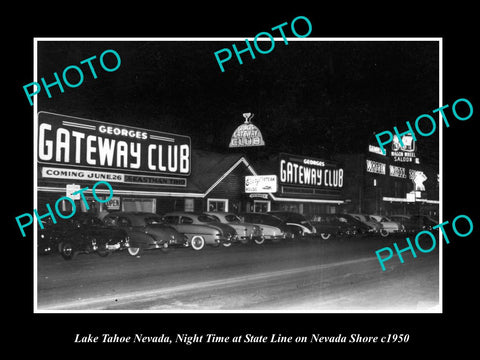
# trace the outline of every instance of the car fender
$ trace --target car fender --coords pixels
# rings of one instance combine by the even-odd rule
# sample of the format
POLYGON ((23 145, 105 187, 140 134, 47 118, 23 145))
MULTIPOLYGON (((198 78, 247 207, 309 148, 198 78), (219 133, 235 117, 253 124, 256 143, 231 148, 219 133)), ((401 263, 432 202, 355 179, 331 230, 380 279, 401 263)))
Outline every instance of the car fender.
POLYGON ((287 222, 286 225, 296 227, 302 230, 302 234, 308 234, 312 233, 312 231, 306 227, 302 225, 297 223, 293 223, 287 222))
POLYGON ((129 229, 125 231, 128 234, 130 247, 141 247, 150 244, 154 243, 156 240, 152 235, 148 234, 143 231, 136 229, 129 229))
POLYGON ((258 223, 260 224, 257 224, 260 228, 263 234, 266 235, 278 235, 283 234, 283 232, 280 228, 270 225, 262 224, 258 223))

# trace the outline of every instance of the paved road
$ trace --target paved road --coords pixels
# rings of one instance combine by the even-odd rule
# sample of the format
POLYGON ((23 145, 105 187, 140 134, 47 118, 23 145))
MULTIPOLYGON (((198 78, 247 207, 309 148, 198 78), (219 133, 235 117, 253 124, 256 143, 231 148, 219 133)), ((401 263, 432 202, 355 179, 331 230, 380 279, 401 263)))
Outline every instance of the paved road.
POLYGON ((158 250, 144 252, 141 257, 132 257, 126 252, 115 253, 106 258, 101 258, 96 255, 80 255, 72 261, 65 261, 57 254, 38 257, 38 310, 116 310, 193 311, 235 311, 239 310, 260 311, 356 312, 371 311, 401 312, 422 311, 433 312, 438 311, 439 285, 439 271, 438 250, 428 254, 421 254, 415 259, 404 252, 406 262, 401 264, 397 257, 386 263, 387 271, 382 271, 374 251, 403 238, 364 238, 341 241, 313 239, 272 244, 208 248, 199 252, 191 249, 172 249, 166 254, 158 250))

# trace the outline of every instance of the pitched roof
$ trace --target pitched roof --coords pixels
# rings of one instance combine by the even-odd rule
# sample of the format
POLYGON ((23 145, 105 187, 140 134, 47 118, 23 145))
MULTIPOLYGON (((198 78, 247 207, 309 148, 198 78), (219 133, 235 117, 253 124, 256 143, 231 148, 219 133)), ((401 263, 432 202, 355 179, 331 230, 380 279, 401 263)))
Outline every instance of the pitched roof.
POLYGON ((200 150, 192 150, 192 155, 191 157, 192 161, 191 174, 188 178, 188 186, 193 191, 205 192, 212 186, 239 161, 243 158, 245 158, 243 154, 238 153, 224 154, 200 150))

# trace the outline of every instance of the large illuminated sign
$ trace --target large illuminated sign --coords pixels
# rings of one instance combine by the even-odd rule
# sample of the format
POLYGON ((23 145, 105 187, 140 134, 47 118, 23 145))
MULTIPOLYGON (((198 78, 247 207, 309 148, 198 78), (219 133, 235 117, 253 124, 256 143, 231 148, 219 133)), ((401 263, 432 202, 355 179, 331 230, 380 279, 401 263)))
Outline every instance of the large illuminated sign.
POLYGON ((45 112, 38 112, 38 162, 43 165, 58 165, 72 167, 79 169, 106 170, 138 173, 189 176, 191 168, 191 142, 190 137, 122 125, 90 120, 45 112))
POLYGON ((258 176, 245 176, 245 193, 273 193, 277 192, 277 175, 260 175, 258 176))
POLYGON ((366 171, 372 173, 380 174, 385 175, 386 173, 386 164, 367 159, 366 162, 366 171))
POLYGON ((406 172, 406 168, 402 167, 398 167, 393 165, 389 165, 389 172, 390 176, 398 177, 401 178, 405 178, 407 177, 406 172))
POLYGON ((231 138, 229 146, 230 148, 245 147, 264 146, 265 144, 261 133, 257 126, 254 125, 250 122, 254 115, 251 113, 244 113, 245 122, 238 127, 234 132, 231 138))
POLYGON ((400 143, 398 137, 394 137, 392 143, 392 150, 390 154, 392 158, 395 162, 410 162, 419 163, 418 159, 415 154, 415 141, 410 133, 402 136, 403 147, 400 143))
POLYGON ((343 168, 339 168, 338 164, 333 162, 314 158, 291 155, 282 153, 280 156, 279 180, 281 184, 308 187, 329 189, 334 188, 338 189, 343 187, 344 179, 344 173, 343 168))

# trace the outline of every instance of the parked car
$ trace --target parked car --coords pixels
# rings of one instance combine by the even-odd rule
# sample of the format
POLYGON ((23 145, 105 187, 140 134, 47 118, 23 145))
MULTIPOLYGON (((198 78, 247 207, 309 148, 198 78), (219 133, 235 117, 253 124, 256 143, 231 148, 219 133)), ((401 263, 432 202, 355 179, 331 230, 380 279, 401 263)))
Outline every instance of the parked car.
POLYGON ((427 215, 393 215, 389 217, 395 221, 397 221, 404 225, 406 231, 413 232, 418 232, 424 230, 432 230, 433 226, 438 225, 438 222, 429 216, 427 215))
POLYGON ((372 230, 371 232, 377 234, 383 229, 383 226, 379 222, 374 219, 372 219, 369 215, 361 214, 350 214, 351 216, 369 226, 372 230))
POLYGON ((169 225, 163 224, 160 216, 154 213, 146 212, 125 212, 115 211, 104 216, 103 221, 106 226, 116 228, 122 229, 128 234, 129 242, 128 253, 133 256, 138 256, 142 251, 152 249, 158 249, 167 250, 169 246, 182 245, 186 244, 186 238, 169 225))
POLYGON ((381 224, 383 228, 381 232, 379 233, 384 237, 389 235, 389 234, 405 232, 405 227, 401 224, 392 220, 386 216, 374 215, 370 215, 370 217, 381 223, 381 224))
POLYGON ((187 237, 187 244, 195 250, 202 250, 206 244, 217 246, 221 244, 226 247, 230 246, 234 242, 239 241, 237 234, 234 228, 226 224, 219 223, 215 218, 207 214, 201 213, 179 212, 166 213, 162 218, 164 222, 168 224, 187 237))
POLYGON ((318 214, 309 222, 315 227, 317 235, 318 233, 322 239, 326 240, 332 237, 341 237, 346 235, 349 236, 356 234, 356 229, 353 225, 349 225, 346 221, 342 221, 334 214, 318 214))
POLYGON ((410 233, 417 232, 423 230, 416 222, 411 219, 410 215, 391 215, 390 218, 392 220, 403 225, 405 229, 405 231, 410 233))
POLYGON ((283 240, 290 237, 291 235, 287 226, 283 221, 278 218, 266 213, 243 213, 239 215, 245 222, 252 223, 256 225, 260 226, 262 234, 262 238, 255 242, 258 244, 263 244, 265 240, 276 242, 283 240))
POLYGON ((57 252, 58 248, 58 243, 59 243, 57 235, 61 233, 55 232, 55 225, 50 217, 41 220, 43 229, 38 225, 37 250, 38 255, 45 255, 57 252))
POLYGON ((432 230, 433 226, 434 226, 438 225, 438 221, 427 215, 410 215, 410 220, 423 230, 432 230))
POLYGON ((50 251, 57 250, 65 260, 70 260, 76 257, 80 253, 96 253, 100 256, 105 257, 111 252, 124 249, 128 247, 128 236, 123 230, 108 228, 98 218, 91 214, 87 213, 76 213, 72 218, 59 221, 55 224, 50 224, 39 233, 39 244, 50 244, 50 251))
POLYGON ((241 242, 245 244, 252 240, 257 243, 262 242, 262 232, 260 226, 247 222, 243 222, 241 218, 235 214, 227 212, 206 212, 206 214, 212 216, 216 219, 221 223, 227 224, 234 228, 241 242))
POLYGON ((285 211, 271 211, 267 213, 278 218, 286 224, 289 228, 293 238, 297 237, 301 237, 315 234, 316 230, 314 226, 302 215, 298 213, 285 211))
POLYGON ((356 234, 363 235, 365 235, 374 231, 371 227, 350 215, 351 214, 334 214, 341 222, 345 222, 350 225, 354 227, 356 230, 356 234))

